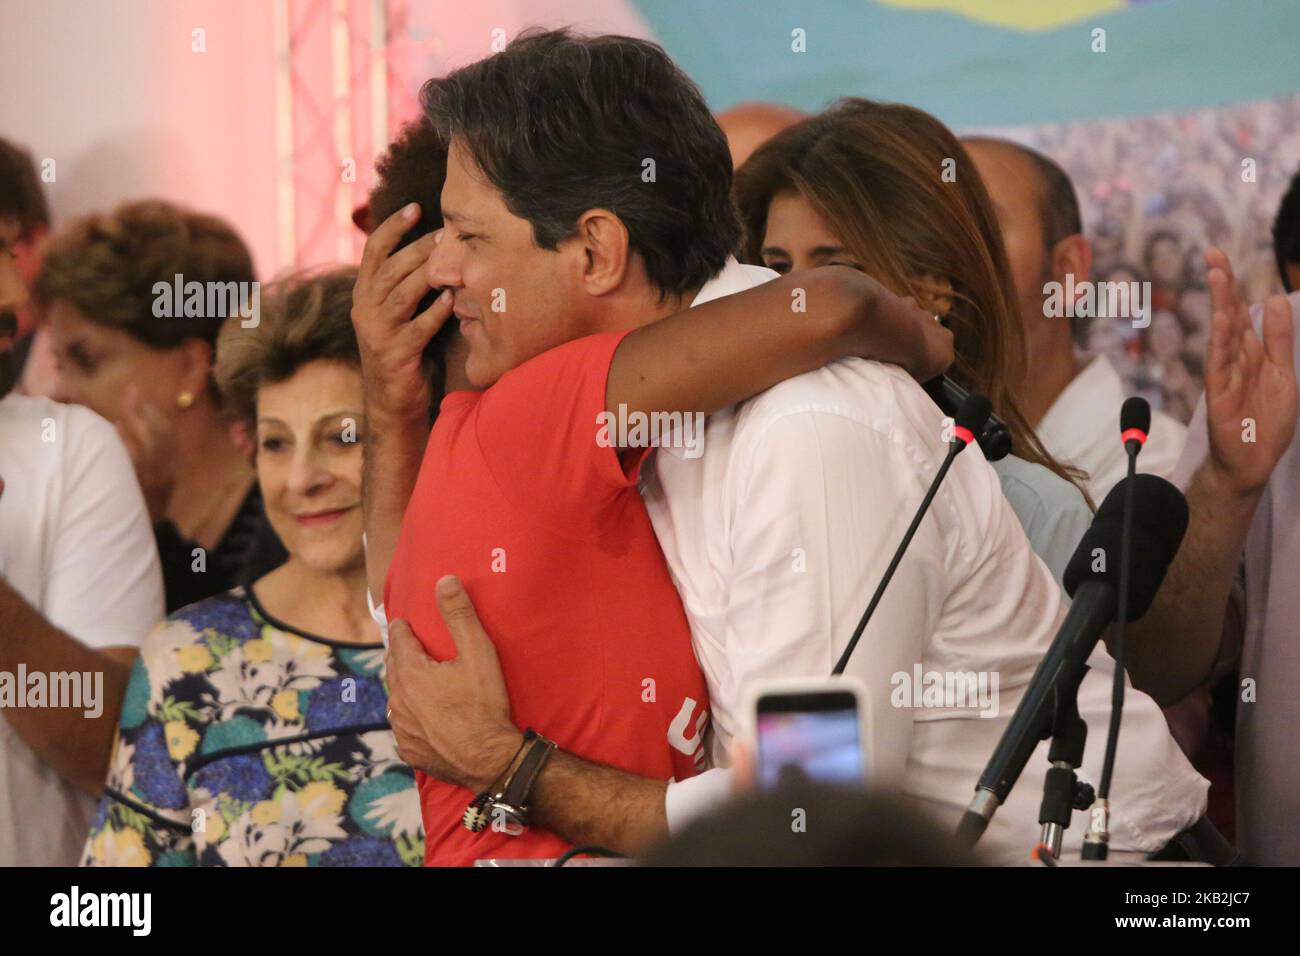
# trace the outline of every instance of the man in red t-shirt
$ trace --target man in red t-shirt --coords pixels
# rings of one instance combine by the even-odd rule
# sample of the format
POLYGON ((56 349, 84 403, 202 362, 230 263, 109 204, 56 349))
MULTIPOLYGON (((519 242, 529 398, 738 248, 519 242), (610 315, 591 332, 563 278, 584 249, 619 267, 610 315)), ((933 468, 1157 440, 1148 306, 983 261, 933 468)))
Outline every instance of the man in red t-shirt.
MULTIPOLYGON (((410 207, 382 224, 368 241, 353 301, 366 385, 366 512, 368 577, 371 594, 384 593, 389 620, 405 620, 434 661, 451 661, 457 650, 439 612, 435 586, 447 573, 460 576, 488 628, 510 636, 498 645, 514 727, 530 727, 559 744, 552 772, 575 755, 639 774, 639 786, 665 788, 668 778, 695 772, 708 714, 685 618, 635 485, 646 442, 625 429, 602 427, 602 411, 623 421, 651 415, 705 413, 736 403, 784 379, 850 354, 896 361, 922 355, 936 374, 951 358, 951 340, 938 325, 861 274, 845 269, 814 270, 687 310, 699 288, 723 267, 738 241, 726 141, 693 85, 654 44, 620 37, 580 38, 560 31, 522 35, 502 53, 425 85, 425 114, 450 136, 447 174, 440 201, 447 228, 388 255, 420 213, 410 207), (448 351, 448 394, 426 448, 429 386, 420 374, 421 351, 452 313, 464 339, 448 351), (445 290, 434 305, 412 318, 416 303, 431 285, 445 290), (556 126, 531 111, 573 110, 574 122, 556 126), (643 180, 643 155, 656 159, 657 175, 643 180), (654 98, 628 97, 637 89, 654 89, 654 98)), ((537 821, 521 836, 459 828, 464 809, 510 763, 522 740, 513 733, 474 744, 483 757, 476 768, 436 768, 439 781, 420 775, 429 863, 464 864, 483 857, 553 857, 568 845, 537 821)), ((401 745, 418 708, 443 702, 407 701, 397 669, 390 672, 394 729, 401 745)), ((626 819, 620 846, 656 829, 656 821, 626 819)), ((417 769, 431 767, 408 744, 400 752, 417 769)))
MULTIPOLYGON (((643 453, 630 453, 622 467, 616 450, 595 441, 612 355, 624 335, 613 333, 584 338, 554 348, 508 372, 485 392, 453 391, 442 403, 391 565, 384 602, 390 616, 408 621, 435 660, 454 658, 456 650, 438 612, 433 583, 455 572, 482 608, 483 617, 511 635, 497 647, 516 725, 535 727, 566 750, 660 780, 693 775, 704 760, 703 733, 708 719, 706 686, 691 649, 690 630, 635 483, 643 453)), ((483 857, 556 857, 567 848, 566 841, 536 826, 513 838, 493 826, 476 835, 460 824, 473 792, 420 775, 419 780, 426 831, 426 863, 463 866, 483 857)))

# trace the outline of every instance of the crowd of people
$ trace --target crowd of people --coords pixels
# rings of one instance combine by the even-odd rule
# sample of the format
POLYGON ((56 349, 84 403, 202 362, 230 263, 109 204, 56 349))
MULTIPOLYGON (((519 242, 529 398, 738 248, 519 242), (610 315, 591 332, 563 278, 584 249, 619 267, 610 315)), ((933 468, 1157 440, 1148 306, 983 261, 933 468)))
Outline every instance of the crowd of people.
MULTIPOLYGON (((656 862, 1025 862, 1038 840, 1038 792, 1027 780, 1012 793, 972 857, 946 848, 930 828, 952 829, 1069 607, 1062 576, 1098 504, 1126 473, 1117 420, 1129 383, 1106 354, 1080 354, 1096 319, 1051 307, 1051 286, 1077 289, 1121 275, 1086 232, 1071 177, 1047 154, 988 135, 962 139, 922 109, 849 97, 814 115, 754 104, 714 118, 696 87, 654 43, 533 29, 491 56, 424 84, 421 111, 376 162, 376 186, 355 222, 369 234, 361 261, 296 272, 261 286, 235 224, 163 200, 134 199, 54 228, 30 154, 0 142, 0 673, 97 676, 95 700, 0 708, 0 864, 466 866, 483 859, 550 859, 587 844, 656 862), (749 784, 743 758, 746 690, 765 678, 829 675, 948 448, 943 414, 921 385, 941 375, 986 398, 1013 438, 1013 454, 992 464, 975 452, 955 460, 848 669, 865 687, 873 806, 795 850, 774 797, 731 803, 749 784), (890 675, 924 671, 996 673, 997 708, 896 706, 890 675), (676 421, 663 435, 600 422, 676 421), (192 304, 171 295, 182 279, 209 293, 192 304)), ((1251 307, 1218 248, 1195 260, 1154 236, 1145 271, 1194 270, 1213 316, 1184 414, 1156 413, 1138 469, 1175 480, 1187 492, 1191 526, 1150 611, 1128 627, 1124 721, 1109 803, 1112 857, 1300 864, 1300 781, 1291 740, 1300 719, 1291 503, 1300 500, 1291 294, 1251 307), (1212 695, 1230 698, 1234 748, 1223 754, 1224 714, 1212 695)), ((1116 662, 1099 644, 1078 693, 1090 743, 1080 776, 1099 779, 1116 662)), ((1300 277, 1300 173, 1271 226, 1282 287, 1300 277)), ((1158 301, 1118 318, 1158 343, 1177 314, 1158 301)), ((1078 855, 1084 827, 1067 831, 1064 852, 1078 855)))

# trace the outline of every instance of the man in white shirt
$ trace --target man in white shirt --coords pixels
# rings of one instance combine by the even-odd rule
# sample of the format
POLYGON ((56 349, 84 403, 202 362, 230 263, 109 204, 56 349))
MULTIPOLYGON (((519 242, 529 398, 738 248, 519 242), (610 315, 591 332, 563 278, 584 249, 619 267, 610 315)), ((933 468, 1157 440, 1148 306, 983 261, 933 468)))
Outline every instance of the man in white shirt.
MULTIPOLYGON (((0 821, 0 865, 75 865, 93 812, 93 796, 102 788, 118 717, 137 644, 163 616, 162 580, 149 519, 129 458, 112 426, 86 409, 0 391, 0 821)), ((12 258, 0 248, 0 314, 12 285, 12 258)), ((9 359, 12 331, 0 330, 0 366, 9 359)))
MULTIPOLYGON (((829 675, 947 450, 940 413, 912 380, 896 368, 850 359, 782 383, 739 407, 709 417, 703 458, 689 460, 670 447, 659 450, 644 491, 652 520, 690 618, 695 646, 711 690, 714 764, 726 767, 747 686, 762 678, 829 675)), ((847 669, 867 685, 874 778, 924 800, 954 825, 1064 613, 1059 591, 1049 569, 1034 555, 994 472, 973 449, 955 462, 847 669), (893 675, 910 674, 919 662, 923 673, 983 672, 998 675, 999 712, 991 718, 953 709, 917 710, 893 706, 893 675)), ((1113 846, 1153 853, 1203 813, 1206 785, 1179 753, 1156 706, 1144 694, 1129 694, 1113 799, 1113 846)), ((1036 836, 1041 774, 1047 763, 1044 743, 981 845, 992 860, 1023 862, 1036 836)), ((1080 690, 1080 712, 1090 724, 1090 745, 1081 778, 1098 780, 1114 668, 1101 648, 1080 690)), ((670 784, 667 795, 668 825, 674 830, 712 802, 721 773, 670 784)), ((733 262, 695 298, 696 305, 768 278, 733 262)), ((1077 850, 1083 826, 1068 832, 1065 848, 1077 850)))
MULTIPOLYGON (((1127 458, 1119 437, 1119 413, 1126 396, 1120 375, 1104 354, 1080 364, 1074 348, 1087 317, 1066 315, 1064 297, 1071 288, 1081 297, 1092 266, 1092 246, 1083 235, 1078 199, 1066 173, 1047 156, 1009 141, 976 137, 963 140, 996 209, 1017 294, 1017 307, 1025 327, 1029 358, 1023 380, 1013 392, 1046 449, 1060 462, 1087 472, 1086 488, 1097 504, 1126 473, 1127 458), (1059 294, 1052 295, 1051 283, 1059 284, 1059 294)), ((1171 477, 1186 439, 1186 427, 1161 411, 1153 410, 1149 439, 1138 460, 1138 471, 1171 477)))

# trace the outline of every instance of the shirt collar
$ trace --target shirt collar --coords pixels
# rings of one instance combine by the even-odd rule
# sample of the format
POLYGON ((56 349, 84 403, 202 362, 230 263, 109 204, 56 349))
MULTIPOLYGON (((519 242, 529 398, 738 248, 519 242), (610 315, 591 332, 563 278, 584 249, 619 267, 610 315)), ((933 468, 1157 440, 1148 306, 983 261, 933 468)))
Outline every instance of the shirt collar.
POLYGON ((718 298, 744 291, 777 277, 778 273, 764 267, 741 264, 733 257, 729 256, 722 269, 711 279, 702 286, 691 304, 692 308, 718 298))
POLYGON ((1111 424, 1100 419, 1098 410, 1118 408, 1124 400, 1124 387, 1118 372, 1105 355, 1097 355, 1076 375, 1056 399, 1040 423, 1038 433, 1046 444, 1059 448, 1072 447, 1082 438, 1085 444, 1089 442, 1092 434, 1099 428, 1110 428, 1111 424))

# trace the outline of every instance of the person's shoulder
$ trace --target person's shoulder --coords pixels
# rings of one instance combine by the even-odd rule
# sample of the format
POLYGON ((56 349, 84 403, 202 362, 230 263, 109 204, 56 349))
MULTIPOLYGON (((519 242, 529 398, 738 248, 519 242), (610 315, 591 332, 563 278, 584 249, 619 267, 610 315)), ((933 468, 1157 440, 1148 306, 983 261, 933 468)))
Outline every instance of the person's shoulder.
MULTIPOLYGON (((235 634, 257 624, 247 587, 241 585, 182 607, 168 615, 168 621, 185 621, 200 630, 211 629, 221 632, 235 634)), ((254 632, 250 629, 247 636, 254 636, 254 632)))
POLYGON ((83 406, 61 403, 46 397, 11 394, 0 401, 0 449, 28 464, 30 480, 48 479, 45 489, 47 500, 58 502, 69 488, 85 488, 92 481, 100 501, 116 503, 109 507, 114 514, 120 501, 123 509, 129 508, 127 498, 140 495, 129 455, 114 425, 83 406))
POLYGON ((1013 455, 1009 455, 991 465, 997 475, 1002 493, 1016 514, 1036 551, 1041 553, 1042 543, 1037 538, 1042 528, 1064 528, 1085 529, 1092 519, 1092 512, 1082 491, 1074 484, 1040 464, 1032 463, 1013 455))
POLYGON ((864 462, 863 454, 883 467, 886 457, 918 473, 937 466, 946 452, 944 414, 917 383, 899 367, 851 357, 790 379, 726 412, 720 432, 710 421, 705 457, 712 453, 717 438, 723 436, 728 456, 741 464, 741 471, 767 467, 777 462, 784 466, 796 466, 791 457, 814 455, 840 462, 864 462))
POLYGON ((185 606, 170 613, 150 637, 154 644, 164 644, 172 647, 189 644, 204 643, 214 640, 240 643, 260 636, 262 627, 255 613, 245 587, 240 586, 185 606))
POLYGON ((938 425, 943 414, 920 386, 901 368, 858 358, 847 358, 781 382, 739 406, 738 428, 760 427, 776 419, 795 414, 812 413, 852 419, 865 426, 885 431, 901 427, 913 427, 922 422, 938 425))
POLYGON ((0 403, 0 416, 10 421, 41 421, 49 419, 59 423, 64 423, 86 430, 113 430, 112 426, 96 413, 81 405, 64 403, 45 396, 34 396, 11 392, 0 403))
POLYGON ((503 374, 496 384, 488 388, 489 392, 511 379, 551 374, 557 370, 591 364, 604 365, 606 369, 616 347, 630 330, 600 332, 584 336, 561 343, 536 355, 503 374))
POLYGON ((1077 508, 1088 511, 1087 504, 1082 491, 1075 485, 1043 465, 1027 461, 1014 455, 1008 455, 1001 460, 991 463, 998 476, 1003 488, 1031 498, 1051 512, 1077 508))
POLYGON ((566 406, 574 401, 575 396, 590 394, 597 379, 602 383, 607 375, 616 349, 628 331, 593 334, 564 342, 534 356, 504 373, 496 382, 481 393, 475 406, 480 414, 507 409, 509 413, 533 416, 546 413, 548 407, 555 404, 566 406))
POLYGON ((84 406, 59 402, 44 396, 31 396, 13 393, 0 400, 0 426, 10 432, 20 428, 44 443, 65 449, 68 453, 96 456, 105 448, 112 448, 121 445, 116 430, 112 424, 84 406))

